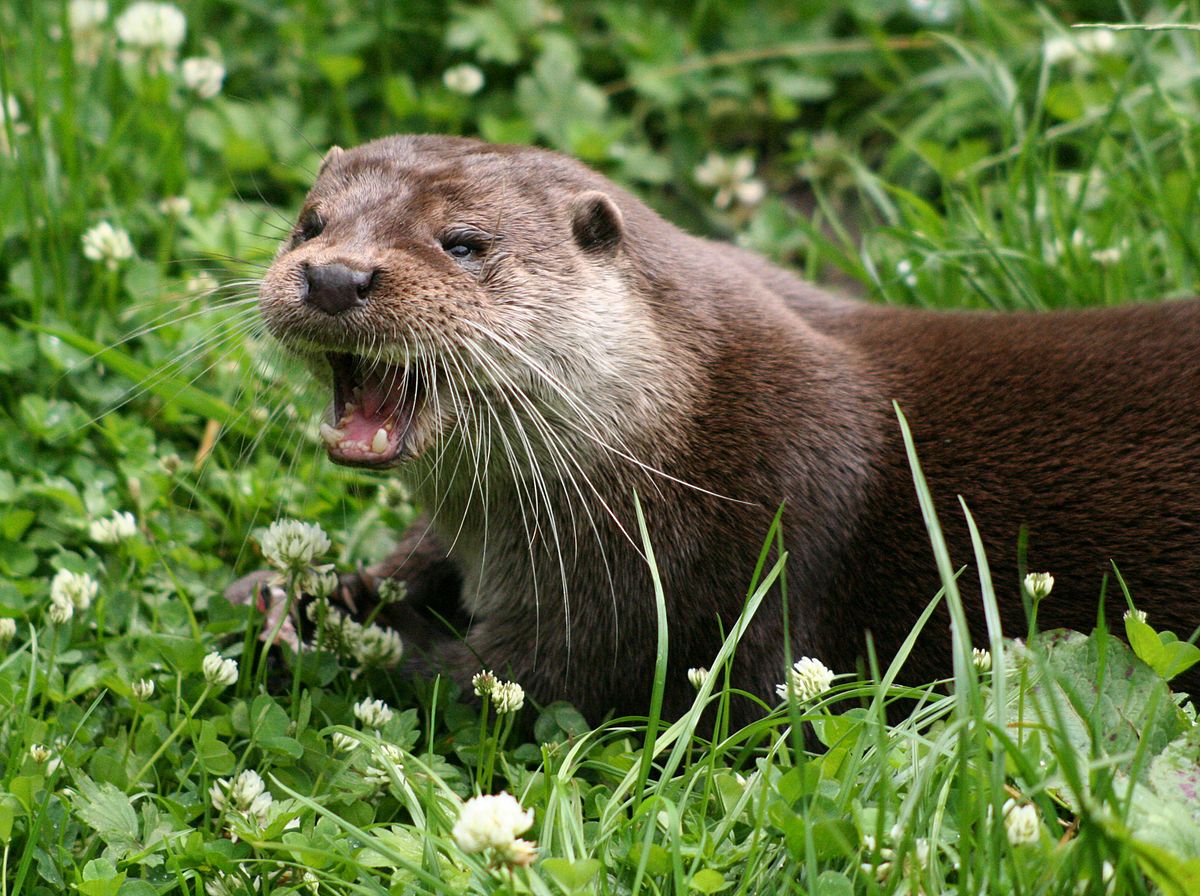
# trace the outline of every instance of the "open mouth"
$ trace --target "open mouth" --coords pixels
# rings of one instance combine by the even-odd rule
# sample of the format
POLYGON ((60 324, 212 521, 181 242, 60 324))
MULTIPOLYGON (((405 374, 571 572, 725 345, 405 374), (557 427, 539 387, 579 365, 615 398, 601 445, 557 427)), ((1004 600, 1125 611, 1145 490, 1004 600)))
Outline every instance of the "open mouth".
POLYGON ((393 465, 410 456, 414 422, 423 402, 423 389, 416 368, 363 358, 352 354, 326 353, 332 372, 334 398, 332 412, 337 425, 321 424, 320 434, 331 459, 338 464, 377 467, 393 465))

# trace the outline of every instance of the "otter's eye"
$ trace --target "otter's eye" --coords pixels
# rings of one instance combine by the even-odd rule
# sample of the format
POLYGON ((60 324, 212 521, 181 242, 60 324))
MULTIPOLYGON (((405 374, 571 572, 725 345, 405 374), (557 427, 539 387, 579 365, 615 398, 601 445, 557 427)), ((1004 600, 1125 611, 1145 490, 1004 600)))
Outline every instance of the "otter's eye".
POLYGON ((325 226, 325 222, 319 215, 314 212, 307 212, 301 218, 299 224, 299 242, 305 242, 319 236, 323 231, 325 226))
POLYGON ((493 240, 492 236, 474 228, 464 227, 455 227, 445 232, 439 240, 442 249, 455 260, 461 262, 472 262, 481 258, 489 247, 493 240))

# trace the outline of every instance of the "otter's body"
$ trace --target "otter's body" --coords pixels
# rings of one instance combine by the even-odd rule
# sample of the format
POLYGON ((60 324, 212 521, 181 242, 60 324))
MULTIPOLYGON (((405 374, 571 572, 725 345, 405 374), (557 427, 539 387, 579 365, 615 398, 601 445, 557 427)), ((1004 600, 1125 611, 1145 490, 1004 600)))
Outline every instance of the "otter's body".
MULTIPOLYGON (((516 679, 538 700, 571 699, 590 717, 645 710, 654 665, 655 603, 634 514, 635 489, 644 509, 669 609, 668 711, 679 712, 691 700, 686 668, 708 665, 737 618, 771 519, 783 503, 792 650, 846 672, 862 657, 868 630, 884 658, 894 651, 939 586, 892 405, 897 400, 909 419, 956 563, 974 565, 956 495, 963 494, 986 540, 1007 633, 1024 631, 1016 568, 1018 531, 1029 527, 1028 568, 1053 572, 1057 584, 1038 621, 1088 630, 1095 621, 1102 580, 1114 560, 1154 625, 1188 634, 1200 618, 1200 302, 1044 314, 936 313, 874 306, 833 297, 740 249, 687 236, 598 174, 551 152, 438 137, 399 137, 330 153, 291 240, 263 281, 262 310, 272 332, 334 385, 333 411, 322 431, 333 461, 391 469, 414 487, 429 516, 374 573, 409 578, 413 597, 393 619, 423 664, 465 681, 483 665, 516 679), (418 612, 423 602, 460 610, 465 644, 418 612)), ((777 596, 765 600, 737 654, 734 682, 767 698, 784 675, 783 612, 777 596)), ((950 639, 940 610, 905 668, 912 681, 947 673, 950 639)), ((976 635, 982 643, 982 609, 970 574, 962 587, 976 635)))

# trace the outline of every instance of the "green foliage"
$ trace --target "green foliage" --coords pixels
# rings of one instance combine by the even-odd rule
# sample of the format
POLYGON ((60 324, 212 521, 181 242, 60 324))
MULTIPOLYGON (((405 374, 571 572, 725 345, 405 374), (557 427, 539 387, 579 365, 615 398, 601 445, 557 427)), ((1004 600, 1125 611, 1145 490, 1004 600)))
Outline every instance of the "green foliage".
MULTIPOLYGON (((192 0, 179 48, 138 49, 116 31, 133 2, 114 0, 90 26, 78 17, 92 4, 0 3, 0 616, 17 624, 0 672, 0 870, 8 893, 138 896, 255 893, 819 893, 1197 893, 1200 882, 1196 715, 1164 683, 1196 661, 1200 648, 1131 614, 1124 623, 1131 650, 1106 634, 1045 633, 1023 648, 990 631, 991 671, 977 675, 960 636, 956 677, 921 690, 895 686, 904 654, 872 684, 841 678, 831 691, 779 708, 742 732, 726 731, 724 676, 736 627, 684 720, 616 719, 594 730, 565 703, 482 716, 451 689, 416 684, 328 653, 276 658, 265 687, 254 673, 262 615, 222 599, 224 585, 263 562, 248 535, 279 516, 319 522, 332 537, 342 569, 378 557, 415 512, 402 490, 364 474, 328 469, 312 426, 324 398, 266 339, 253 307, 257 283, 327 148, 407 129, 545 144, 584 159, 693 232, 730 239, 877 301, 959 307, 1061 308, 1195 293, 1199 265, 1200 43, 1192 32, 1067 30, 1074 21, 1123 20, 1123 5, 915 0, 757 4, 507 0, 484 3, 192 0), (526 870, 494 850, 467 854, 451 835, 465 798, 506 789, 532 810, 539 858, 526 870), (61 569, 91 576, 98 592, 53 622, 50 582, 61 569), (203 660, 214 649, 242 664, 235 685, 206 683, 203 660), (378 728, 357 720, 354 704, 373 695, 396 709, 378 728), (215 91, 180 60, 218 57, 227 74, 215 91), (114 543, 93 527, 120 512, 134 515, 135 530, 114 543), (228 789, 252 771, 265 789, 243 806, 228 789), (1017 811, 1035 813, 1031 837, 1015 837, 1017 811), (810 730, 820 751, 804 750, 796 726, 810 730)), ((930 508, 931 545, 954 616, 962 610, 952 572, 930 508)), ((1196 8, 1149 2, 1137 10, 1148 21, 1198 20, 1196 8)), ((780 585, 764 554, 748 610, 780 585)), ((1018 583, 986 583, 987 603, 1018 583)))

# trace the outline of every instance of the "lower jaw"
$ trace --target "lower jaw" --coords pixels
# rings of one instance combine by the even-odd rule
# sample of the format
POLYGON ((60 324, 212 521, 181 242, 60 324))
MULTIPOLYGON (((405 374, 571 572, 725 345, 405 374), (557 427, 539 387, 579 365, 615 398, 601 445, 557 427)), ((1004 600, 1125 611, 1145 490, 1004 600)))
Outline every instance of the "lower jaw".
POLYGON ((328 456, 332 462, 338 465, 366 469, 375 469, 380 470, 393 468, 401 465, 410 458, 402 454, 398 456, 372 459, 365 459, 360 457, 341 455, 333 451, 328 451, 328 456))

